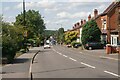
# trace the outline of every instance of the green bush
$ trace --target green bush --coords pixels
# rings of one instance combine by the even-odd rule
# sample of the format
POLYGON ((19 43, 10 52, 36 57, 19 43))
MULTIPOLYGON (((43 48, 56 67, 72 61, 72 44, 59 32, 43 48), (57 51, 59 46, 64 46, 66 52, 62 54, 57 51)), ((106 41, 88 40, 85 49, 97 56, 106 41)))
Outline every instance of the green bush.
POLYGON ((13 60, 15 56, 17 51, 18 51, 22 48, 23 44, 22 43, 24 39, 23 40, 23 36, 22 36, 24 31, 22 27, 19 26, 15 27, 17 26, 12 26, 6 23, 3 23, 2 28, 2 56, 3 58, 7 58, 8 63, 13 61, 13 60))
POLYGON ((2 40, 3 38, 2 51, 2 56, 7 58, 8 63, 12 61, 14 59, 15 55, 15 54, 18 49, 16 42, 17 41, 13 41, 15 40, 10 38, 11 37, 5 36, 3 34, 2 40))

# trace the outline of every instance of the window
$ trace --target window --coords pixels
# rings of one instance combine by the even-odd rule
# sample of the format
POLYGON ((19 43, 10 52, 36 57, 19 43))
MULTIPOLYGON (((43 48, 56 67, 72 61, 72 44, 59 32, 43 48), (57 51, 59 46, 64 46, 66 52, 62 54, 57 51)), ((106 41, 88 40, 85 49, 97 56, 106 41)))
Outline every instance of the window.
POLYGON ((102 29, 105 30, 107 29, 106 22, 106 20, 105 19, 101 19, 102 21, 102 29))
POLYGON ((117 46, 118 42, 118 35, 111 35, 111 45, 116 46, 117 46))

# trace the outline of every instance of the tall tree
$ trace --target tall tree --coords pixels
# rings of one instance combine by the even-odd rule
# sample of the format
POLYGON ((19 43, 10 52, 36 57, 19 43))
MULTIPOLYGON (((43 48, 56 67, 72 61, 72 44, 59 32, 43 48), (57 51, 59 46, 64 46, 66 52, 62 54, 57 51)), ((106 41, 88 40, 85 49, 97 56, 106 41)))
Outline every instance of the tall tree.
POLYGON ((99 42, 101 40, 100 35, 101 37, 101 32, 97 25, 98 24, 94 21, 96 20, 92 20, 88 22, 83 26, 82 33, 82 44, 84 45, 88 42, 99 42))
MULTIPOLYGON (((28 31, 28 37, 30 38, 34 36, 32 35, 37 35, 42 34, 43 30, 44 32, 45 26, 44 21, 41 16, 39 12, 40 11, 31 10, 27 10, 29 11, 25 12, 25 25, 28 31)), ((17 25, 23 25, 24 26, 23 16, 24 18, 23 13, 22 13, 20 14, 16 17, 16 20, 14 24, 17 25)))
POLYGON ((63 44, 64 40, 64 28, 59 28, 57 32, 57 36, 58 42, 62 42, 63 44))

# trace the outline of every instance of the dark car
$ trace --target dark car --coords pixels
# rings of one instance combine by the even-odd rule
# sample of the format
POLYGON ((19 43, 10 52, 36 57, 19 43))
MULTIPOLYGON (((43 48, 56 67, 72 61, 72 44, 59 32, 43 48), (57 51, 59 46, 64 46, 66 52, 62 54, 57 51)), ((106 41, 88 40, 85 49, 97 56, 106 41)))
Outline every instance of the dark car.
POLYGON ((81 46, 81 44, 76 44, 72 46, 75 48, 77 48, 81 46))
POLYGON ((96 49, 103 49, 104 48, 104 44, 103 44, 100 42, 89 42, 85 45, 84 46, 85 48, 89 50, 96 49))

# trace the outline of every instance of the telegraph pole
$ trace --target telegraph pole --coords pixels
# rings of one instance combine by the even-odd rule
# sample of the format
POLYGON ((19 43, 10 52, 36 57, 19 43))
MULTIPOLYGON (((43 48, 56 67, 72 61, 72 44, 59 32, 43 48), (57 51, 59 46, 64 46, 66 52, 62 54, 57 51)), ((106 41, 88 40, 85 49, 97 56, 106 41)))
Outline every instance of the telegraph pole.
POLYGON ((25 28, 25 0, 23 0, 23 24, 25 28))
POLYGON ((24 46, 25 52, 29 51, 29 49, 27 47, 27 31, 26 26, 25 15, 25 11, 26 13, 25 8, 25 0, 23 0, 23 25, 25 30, 24 35, 24 46))

